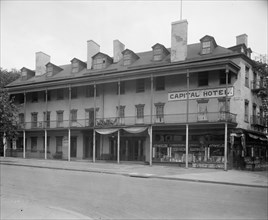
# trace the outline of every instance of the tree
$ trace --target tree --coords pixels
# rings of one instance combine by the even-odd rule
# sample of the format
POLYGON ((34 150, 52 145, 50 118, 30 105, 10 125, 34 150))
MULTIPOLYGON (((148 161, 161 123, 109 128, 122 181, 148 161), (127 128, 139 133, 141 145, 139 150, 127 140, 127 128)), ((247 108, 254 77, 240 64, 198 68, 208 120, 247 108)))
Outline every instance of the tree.
POLYGON ((0 68, 0 135, 1 139, 0 140, 0 145, 2 149, 2 139, 4 134, 5 134, 7 139, 11 140, 16 138, 18 134, 17 129, 17 120, 18 108, 14 103, 14 97, 10 99, 10 97, 5 86, 18 78, 20 75, 19 71, 15 69, 13 69, 10 71, 0 68))

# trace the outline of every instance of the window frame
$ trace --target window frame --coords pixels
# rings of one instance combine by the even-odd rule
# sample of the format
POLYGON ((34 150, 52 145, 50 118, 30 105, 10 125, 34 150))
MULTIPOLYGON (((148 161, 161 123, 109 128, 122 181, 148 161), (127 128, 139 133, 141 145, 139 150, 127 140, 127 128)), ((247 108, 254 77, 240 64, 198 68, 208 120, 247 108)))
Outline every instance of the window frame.
POLYGON ((209 72, 207 71, 203 72, 199 72, 198 75, 198 87, 208 86, 209 84, 209 72))
POLYGON ((64 89, 58 89, 57 88, 56 93, 57 100, 64 100, 64 89))
POLYGON ((136 93, 140 93, 145 92, 145 79, 143 78, 141 79, 136 79, 136 93))
POLYGON ((165 76, 159 76, 155 78, 155 91, 164 91, 165 89, 165 76))
MULTIPOLYGON (((225 70, 220 70, 219 73, 219 84, 222 85, 226 85, 226 75, 225 70)), ((228 85, 231 84, 231 75, 229 71, 228 76, 228 85)))
POLYGON ((249 123, 249 102, 250 101, 246 100, 244 102, 244 122, 249 123))

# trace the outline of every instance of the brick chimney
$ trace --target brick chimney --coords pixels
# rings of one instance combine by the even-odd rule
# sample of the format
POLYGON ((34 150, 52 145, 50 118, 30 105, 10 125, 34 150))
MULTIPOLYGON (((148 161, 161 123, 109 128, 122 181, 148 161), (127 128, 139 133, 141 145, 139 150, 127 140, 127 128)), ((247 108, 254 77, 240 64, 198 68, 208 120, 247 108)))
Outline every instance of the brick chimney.
POLYGON ((245 44, 247 48, 248 46, 248 38, 247 34, 241 34, 243 35, 236 36, 236 45, 243 44, 245 44))
POLYGON ((188 24, 187 20, 181 20, 172 23, 171 38, 171 62, 173 62, 184 61, 187 57, 187 38, 188 28, 188 24))
POLYGON ((46 64, 50 62, 50 56, 42 52, 36 52, 36 65, 35 74, 36 76, 43 75, 45 72, 46 74, 46 64))
POLYGON ((88 40, 87 43, 87 69, 91 69, 92 67, 92 57, 99 52, 100 52, 100 47, 97 43, 92 40, 88 40))
POLYGON ((113 43, 113 62, 115 63, 119 62, 122 58, 123 56, 122 52, 124 51, 125 47, 125 45, 118 40, 114 40, 113 43))

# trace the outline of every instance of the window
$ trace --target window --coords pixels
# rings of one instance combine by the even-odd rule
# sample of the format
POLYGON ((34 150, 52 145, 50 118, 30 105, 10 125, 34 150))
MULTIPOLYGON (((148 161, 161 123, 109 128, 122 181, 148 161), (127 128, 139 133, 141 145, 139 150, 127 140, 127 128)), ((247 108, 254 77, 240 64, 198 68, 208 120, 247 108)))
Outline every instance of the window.
POLYGON ((199 102, 198 105, 198 121, 206 121, 208 120, 207 113, 208 112, 207 107, 208 103, 206 102, 199 102))
MULTIPOLYGON (((92 85, 88 86, 86 88, 86 97, 94 97, 94 86, 92 85)), ((99 96, 98 87, 97 85, 96 88, 96 97, 99 96)))
POLYGON ((90 127, 94 126, 94 108, 89 108, 91 109, 85 109, 86 126, 92 126, 90 127))
MULTIPOLYGON (((225 70, 221 70, 219 73, 220 85, 225 84, 226 84, 226 75, 225 70)), ((231 75, 229 71, 228 76, 228 84, 231 84, 231 75)))
POLYGON ((124 118, 125 116, 125 106, 120 106, 119 113, 118 110, 118 106, 116 107, 117 109, 117 114, 119 118, 124 118))
MULTIPOLYGON (((49 135, 48 137, 47 135, 47 153, 49 151, 50 139, 49 135)), ((43 136, 43 150, 45 153, 45 136, 43 136)))
POLYGON ((37 137, 31 137, 31 150, 32 152, 36 152, 37 150, 37 137))
POLYGON ((73 99, 77 98, 77 87, 73 87, 75 88, 71 88, 71 99, 73 99))
POLYGON ((61 153, 62 152, 63 138, 62 136, 57 136, 56 139, 56 153, 61 153))
POLYGON ((144 117, 144 104, 139 104, 141 105, 136 105, 137 117, 137 119, 143 119, 144 117))
POLYGON ((225 120, 227 115, 226 112, 227 114, 230 110, 230 101, 228 98, 227 103, 227 108, 226 110, 226 105, 225 98, 219 98, 218 101, 218 110, 219 114, 218 117, 220 118, 217 118, 221 121, 222 120, 224 121, 225 120))
POLYGON ((93 62, 93 69, 102 69, 106 67, 106 59, 103 57, 97 57, 99 58, 95 58, 93 62))
POLYGON ((57 100, 61 100, 64 99, 64 90, 62 89, 58 89, 57 92, 57 100))
POLYGON ((202 54, 209 54, 211 51, 211 42, 209 41, 204 41, 206 42, 202 42, 202 54))
POLYGON ((35 112, 31 114, 31 118, 32 128, 37 128, 38 117, 38 113, 35 112))
POLYGON ((198 86, 207 86, 208 84, 208 72, 200 72, 198 75, 198 86))
POLYGON ((249 122, 249 103, 246 99, 244 105, 244 120, 245 122, 249 122))
POLYGON ((77 111, 78 110, 74 109, 70 111, 71 117, 71 122, 77 122, 77 111))
POLYGON ((38 102, 38 92, 33 92, 32 95, 32 102, 38 102))
POLYGON ((144 92, 145 90, 145 80, 143 79, 137 79, 136 82, 136 93, 144 92))
MULTIPOLYGON (((47 101, 50 101, 51 99, 51 91, 47 91, 47 101)), ((44 92, 44 102, 46 102, 46 92, 44 92)))
POLYGON ((48 111, 49 112, 45 112, 43 113, 44 117, 44 123, 46 126, 46 128, 49 128, 50 126, 50 112, 48 111))
POLYGON ((164 122, 164 103, 157 103, 155 104, 156 112, 156 121, 157 123, 164 122))
POLYGON ((257 107, 255 103, 254 103, 252 107, 253 115, 254 116, 258 115, 257 114, 257 107))
MULTIPOLYGON (((120 94, 125 94, 125 82, 120 82, 120 94)), ((119 84, 117 84, 117 93, 118 95, 119 85, 119 84)))
POLYGON ((248 87, 249 87, 249 67, 247 66, 245 66, 245 86, 248 87))
POLYGON ((158 61, 162 60, 162 49, 160 48, 155 48, 153 52, 153 59, 154 61, 158 61))
POLYGON ((53 75, 53 67, 54 66, 50 65, 48 66, 47 67, 47 76, 49 77, 53 75))
POLYGON ((57 111, 57 127, 63 127, 63 111, 57 111))
POLYGON ((131 63, 131 55, 132 54, 128 53, 126 54, 125 54, 123 58, 124 62, 124 66, 130 65, 131 63))
POLYGON ((79 63, 76 61, 75 60, 72 64, 72 73, 77 73, 79 70, 79 63))
POLYGON ((161 77, 156 77, 156 88, 155 86, 156 91, 166 90, 165 89, 165 77, 163 76, 159 76, 161 77))

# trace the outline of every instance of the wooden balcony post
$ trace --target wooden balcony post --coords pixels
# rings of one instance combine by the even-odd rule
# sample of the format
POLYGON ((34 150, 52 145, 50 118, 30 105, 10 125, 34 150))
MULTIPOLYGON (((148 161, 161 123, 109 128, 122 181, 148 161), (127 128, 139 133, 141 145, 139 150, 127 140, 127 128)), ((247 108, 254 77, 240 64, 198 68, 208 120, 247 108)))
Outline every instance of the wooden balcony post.
POLYGON ((150 100, 151 98, 150 103, 151 101, 150 106, 151 104, 150 109, 150 122, 151 126, 153 123, 153 119, 152 121, 153 115, 153 75, 151 74, 150 80, 151 84, 150 89, 151 89, 150 94, 150 100))
POLYGON ((26 132, 24 128, 23 133, 23 157, 25 160, 26 154, 26 132))
POLYGON ((149 155, 149 165, 152 166, 152 147, 153 149, 152 144, 152 136, 153 132, 152 127, 153 129, 152 124, 149 128, 149 134, 150 140, 149 155))
POLYGON ((226 71, 225 69, 226 77, 226 86, 225 103, 225 129, 224 146, 224 171, 227 171, 227 146, 228 130, 228 122, 227 113, 229 112, 228 109, 228 78, 229 70, 227 66, 226 67, 226 71))
POLYGON ((96 132, 94 127, 93 132, 93 163, 95 163, 95 156, 96 152, 95 154, 96 150, 96 132))
POLYGON ((72 160, 71 159, 71 130, 69 126, 68 131, 68 161, 72 160))
POLYGON ((96 84, 94 81, 94 128, 96 125, 96 84))
POLYGON ((188 168, 189 147, 189 71, 187 68, 187 76, 186 74, 187 80, 187 95, 186 112, 186 153, 185 164, 185 168, 188 168))
POLYGON ((120 128, 118 131, 117 139, 118 137, 117 142, 117 162, 119 165, 120 161, 120 128))
POLYGON ((45 91, 45 97, 46 107, 45 118, 44 122, 45 120, 45 135, 44 140, 45 138, 44 142, 45 140, 45 161, 47 158, 47 124, 48 124, 47 120, 48 116, 47 118, 48 111, 47 100, 47 88, 45 91))

